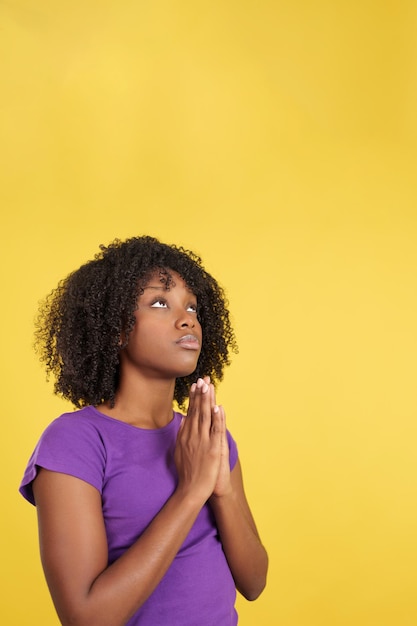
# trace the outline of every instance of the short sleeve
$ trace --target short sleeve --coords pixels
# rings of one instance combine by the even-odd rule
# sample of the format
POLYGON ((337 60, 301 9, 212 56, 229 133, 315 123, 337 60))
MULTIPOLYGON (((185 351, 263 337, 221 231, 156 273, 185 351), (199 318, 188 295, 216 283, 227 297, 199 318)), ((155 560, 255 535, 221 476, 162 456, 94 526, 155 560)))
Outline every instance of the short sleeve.
POLYGON ((23 479, 20 485, 19 491, 30 503, 35 504, 32 487, 33 482, 37 475, 40 468, 71 475, 91 484, 101 493, 102 489, 106 455, 104 445, 99 432, 93 424, 80 418, 76 413, 63 415, 52 422, 43 433, 31 456, 25 471, 23 479))

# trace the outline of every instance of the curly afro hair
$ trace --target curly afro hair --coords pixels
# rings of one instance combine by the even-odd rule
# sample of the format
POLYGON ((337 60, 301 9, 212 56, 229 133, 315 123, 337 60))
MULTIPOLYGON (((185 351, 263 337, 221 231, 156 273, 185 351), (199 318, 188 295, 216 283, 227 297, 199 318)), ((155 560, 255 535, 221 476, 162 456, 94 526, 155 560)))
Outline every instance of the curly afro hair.
POLYGON ((196 369, 191 375, 176 379, 174 398, 179 406, 183 407, 191 385, 198 377, 209 376, 214 383, 222 379, 224 367, 230 363, 229 352, 237 352, 237 346, 223 290, 210 274, 206 272, 199 257, 192 252, 174 245, 165 245, 149 235, 121 241, 117 239, 107 246, 102 245, 95 257, 60 282, 41 304, 36 324, 35 347, 48 373, 55 377, 55 393, 72 402, 77 408, 109 402, 113 407, 119 379, 119 353, 127 343, 135 322, 134 313, 137 307, 137 300, 154 271, 162 272, 164 286, 169 290, 171 282, 170 270, 178 273, 197 298, 198 308, 197 315, 203 329, 202 347, 196 369), (120 345, 121 336, 126 338, 124 344, 120 345))

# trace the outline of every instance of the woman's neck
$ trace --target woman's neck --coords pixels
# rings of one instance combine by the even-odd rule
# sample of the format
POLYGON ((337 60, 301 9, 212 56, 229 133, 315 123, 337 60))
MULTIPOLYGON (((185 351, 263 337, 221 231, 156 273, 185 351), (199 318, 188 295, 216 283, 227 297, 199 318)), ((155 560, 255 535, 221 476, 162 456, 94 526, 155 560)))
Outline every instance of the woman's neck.
POLYGON ((175 386, 175 379, 173 380, 158 380, 146 381, 136 380, 134 384, 120 384, 116 394, 114 406, 111 408, 109 402, 98 406, 97 409, 104 414, 137 427, 148 429, 153 429, 165 427, 172 420, 173 410, 173 398, 175 386))

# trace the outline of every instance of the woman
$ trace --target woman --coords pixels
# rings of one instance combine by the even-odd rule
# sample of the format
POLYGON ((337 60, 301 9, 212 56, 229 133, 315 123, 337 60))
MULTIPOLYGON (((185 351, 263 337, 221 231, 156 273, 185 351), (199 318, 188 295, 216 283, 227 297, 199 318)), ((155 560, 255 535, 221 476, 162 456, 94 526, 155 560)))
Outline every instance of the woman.
POLYGON ((182 248, 166 245, 151 237, 138 237, 104 246, 96 257, 63 280, 44 302, 37 324, 37 347, 48 372, 55 376, 55 392, 72 402, 78 410, 58 417, 44 432, 30 460, 21 485, 21 493, 37 507, 42 562, 51 595, 62 624, 81 626, 214 626, 234 626, 237 622, 235 588, 251 601, 260 595, 266 583, 267 555, 261 543, 244 492, 236 445, 226 428, 224 409, 216 404, 214 383, 219 381, 236 345, 223 291, 202 266, 199 257, 182 248), (182 409, 188 397, 187 416, 173 410, 174 399, 182 409))

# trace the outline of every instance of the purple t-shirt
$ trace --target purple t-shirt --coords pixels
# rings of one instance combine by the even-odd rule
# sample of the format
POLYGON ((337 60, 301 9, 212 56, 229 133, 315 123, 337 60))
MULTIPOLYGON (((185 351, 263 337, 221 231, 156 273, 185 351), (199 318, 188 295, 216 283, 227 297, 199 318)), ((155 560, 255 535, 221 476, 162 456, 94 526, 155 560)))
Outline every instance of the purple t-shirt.
MULTIPOLYGON (((109 564, 115 561, 141 534, 176 489, 177 477, 173 456, 181 415, 175 412, 172 421, 162 428, 153 430, 138 428, 104 415, 90 405, 78 411, 64 414, 51 423, 42 435, 29 461, 20 488, 22 495, 34 505, 32 483, 40 467, 74 476, 93 485, 101 494, 104 519, 108 542, 109 564)), ((172 564, 154 592, 129 621, 128 626, 237 626, 237 615, 234 606, 236 595, 234 582, 224 554, 213 515, 207 503, 202 509, 172 564)), ((237 450, 235 442, 228 432, 231 470, 237 462, 237 450)))

